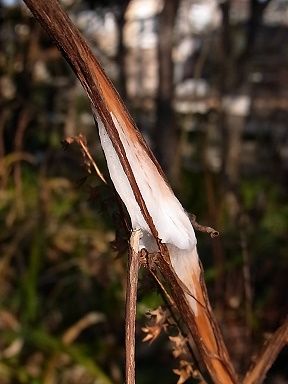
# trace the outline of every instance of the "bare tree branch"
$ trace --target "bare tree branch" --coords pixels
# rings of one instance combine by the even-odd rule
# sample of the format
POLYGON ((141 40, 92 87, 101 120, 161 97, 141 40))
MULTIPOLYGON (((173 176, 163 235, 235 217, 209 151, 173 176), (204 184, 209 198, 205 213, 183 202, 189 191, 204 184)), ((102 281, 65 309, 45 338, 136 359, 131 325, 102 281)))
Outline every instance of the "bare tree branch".
POLYGON ((84 163, 88 165, 87 166, 89 173, 91 173, 90 168, 92 165, 98 177, 102 180, 104 184, 108 184, 104 176, 101 172, 95 161, 91 155, 87 145, 87 142, 86 137, 81 134, 78 135, 73 137, 70 136, 65 138, 66 139, 62 142, 65 144, 70 144, 74 142, 76 142, 81 148, 84 160, 84 163))

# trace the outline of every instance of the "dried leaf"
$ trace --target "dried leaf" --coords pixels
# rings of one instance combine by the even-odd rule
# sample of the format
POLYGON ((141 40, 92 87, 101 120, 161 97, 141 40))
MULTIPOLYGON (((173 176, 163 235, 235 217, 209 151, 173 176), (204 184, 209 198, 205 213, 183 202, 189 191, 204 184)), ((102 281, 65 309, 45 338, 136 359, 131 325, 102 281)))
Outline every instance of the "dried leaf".
POLYGON ((183 360, 181 360, 179 369, 173 369, 173 372, 180 377, 179 378, 176 384, 182 384, 186 382, 190 377, 194 377, 192 365, 188 362, 183 360))
POLYGON ((180 334, 176 336, 169 336, 169 340, 171 341, 172 345, 172 352, 174 357, 177 358, 180 356, 186 355, 187 353, 187 349, 186 347, 187 343, 187 339, 185 338, 180 334))
POLYGON ((167 314, 165 310, 164 311, 161 306, 156 309, 152 311, 149 311, 148 315, 155 317, 155 324, 163 324, 167 319, 167 314))
POLYGON ((146 335, 143 339, 142 341, 152 343, 159 335, 161 333, 162 327, 161 325, 153 325, 151 326, 147 326, 142 328, 142 331, 147 334, 146 335))

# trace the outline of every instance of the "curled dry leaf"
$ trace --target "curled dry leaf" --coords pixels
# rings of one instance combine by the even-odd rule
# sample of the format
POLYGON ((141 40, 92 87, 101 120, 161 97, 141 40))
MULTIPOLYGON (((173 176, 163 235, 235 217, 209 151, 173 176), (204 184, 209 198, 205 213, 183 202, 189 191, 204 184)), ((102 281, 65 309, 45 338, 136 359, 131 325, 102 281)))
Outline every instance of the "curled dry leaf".
POLYGON ((142 330, 146 335, 143 339, 142 341, 152 343, 160 334, 162 330, 162 325, 153 325, 151 326, 147 326, 142 328, 142 330))
POLYGON ((155 318, 155 324, 162 324, 166 322, 167 320, 167 313, 161 306, 156 309, 152 311, 149 311, 147 315, 155 318))
POLYGON ((194 229, 200 232, 203 232, 209 234, 211 238, 219 237, 220 232, 211 227, 202 225, 197 222, 196 220, 196 216, 193 214, 189 214, 189 217, 191 222, 194 229))
POLYGON ((152 311, 149 311, 146 315, 150 320, 150 324, 142 328, 142 331, 147 334, 146 335, 143 340, 145 342, 149 342, 151 343, 158 337, 162 330, 166 331, 168 326, 167 317, 167 313, 161 306, 156 309, 152 311))
POLYGON ((189 378, 195 377, 195 374, 192 366, 191 363, 188 362, 184 360, 181 360, 179 369, 174 369, 173 371, 177 376, 178 374, 179 378, 177 382, 177 384, 182 384, 186 382, 189 378))
POLYGON ((178 336, 169 336, 169 340, 171 341, 172 345, 172 353, 175 358, 177 358, 184 355, 187 355, 187 338, 184 337, 180 334, 176 335, 178 336))

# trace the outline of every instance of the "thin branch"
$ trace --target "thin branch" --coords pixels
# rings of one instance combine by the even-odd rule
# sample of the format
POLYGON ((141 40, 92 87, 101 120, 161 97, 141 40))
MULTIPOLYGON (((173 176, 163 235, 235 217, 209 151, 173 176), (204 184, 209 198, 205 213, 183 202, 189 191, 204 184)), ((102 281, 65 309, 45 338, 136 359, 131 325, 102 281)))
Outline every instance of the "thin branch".
POLYGON ((214 238, 219 236, 219 231, 218 231, 211 227, 202 225, 197 222, 196 220, 196 216, 193 214, 189 214, 189 217, 192 225, 195 230, 209 234, 211 238, 214 238))
POLYGON ((101 172, 99 168, 91 155, 87 145, 87 141, 85 137, 81 134, 78 134, 80 135, 65 138, 64 143, 67 144, 71 144, 75 141, 81 148, 85 162, 86 164, 88 159, 88 166, 89 168, 91 164, 92 165, 96 173, 101 180, 106 184, 107 184, 107 182, 104 176, 101 172))
POLYGON ((136 314, 137 292, 138 279, 139 265, 139 256, 138 252, 139 246, 139 242, 141 234, 141 230, 138 229, 133 231, 131 235, 130 242, 130 247, 128 255, 128 270, 127 277, 126 298, 125 321, 125 334, 126 368, 126 384, 135 384, 135 326, 136 314))
POLYGON ((248 371, 243 381, 243 384, 259 384, 263 382, 267 373, 276 359, 281 350, 288 344, 288 320, 287 318, 283 325, 277 330, 266 344, 265 344, 256 361, 248 371))

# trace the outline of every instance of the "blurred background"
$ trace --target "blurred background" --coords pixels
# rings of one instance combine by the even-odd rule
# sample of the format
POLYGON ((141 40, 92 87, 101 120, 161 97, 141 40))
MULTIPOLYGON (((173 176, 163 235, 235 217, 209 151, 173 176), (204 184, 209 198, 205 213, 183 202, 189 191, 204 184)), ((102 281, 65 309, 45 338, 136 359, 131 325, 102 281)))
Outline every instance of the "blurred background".
MULTIPOLYGON (((288 168, 288 0, 282 0, 127 0, 120 1, 62 0, 63 6, 87 40, 121 95, 140 129, 162 165, 176 193, 188 212, 196 213, 198 222, 217 228, 222 235, 213 241, 203 234, 198 234, 198 242, 212 304, 238 372, 244 373, 251 358, 274 330, 284 321, 288 306, 287 282, 288 266, 287 224, 288 220, 287 182, 288 168)), ((127 233, 123 230, 113 192, 86 169, 78 145, 62 148, 62 139, 82 133, 99 167, 108 175, 86 95, 54 44, 35 21, 22 2, 15 0, 0 0, 0 337, 0 384, 21 383, 115 384, 123 382, 126 248, 127 233)), ((172 355, 167 335, 162 335, 151 345, 142 342, 145 313, 161 304, 161 298, 147 273, 143 270, 139 288, 137 335, 137 383, 176 383, 178 379, 173 370, 179 365, 172 355)), ((288 349, 279 355, 267 378, 266 383, 288 383, 288 349)))

